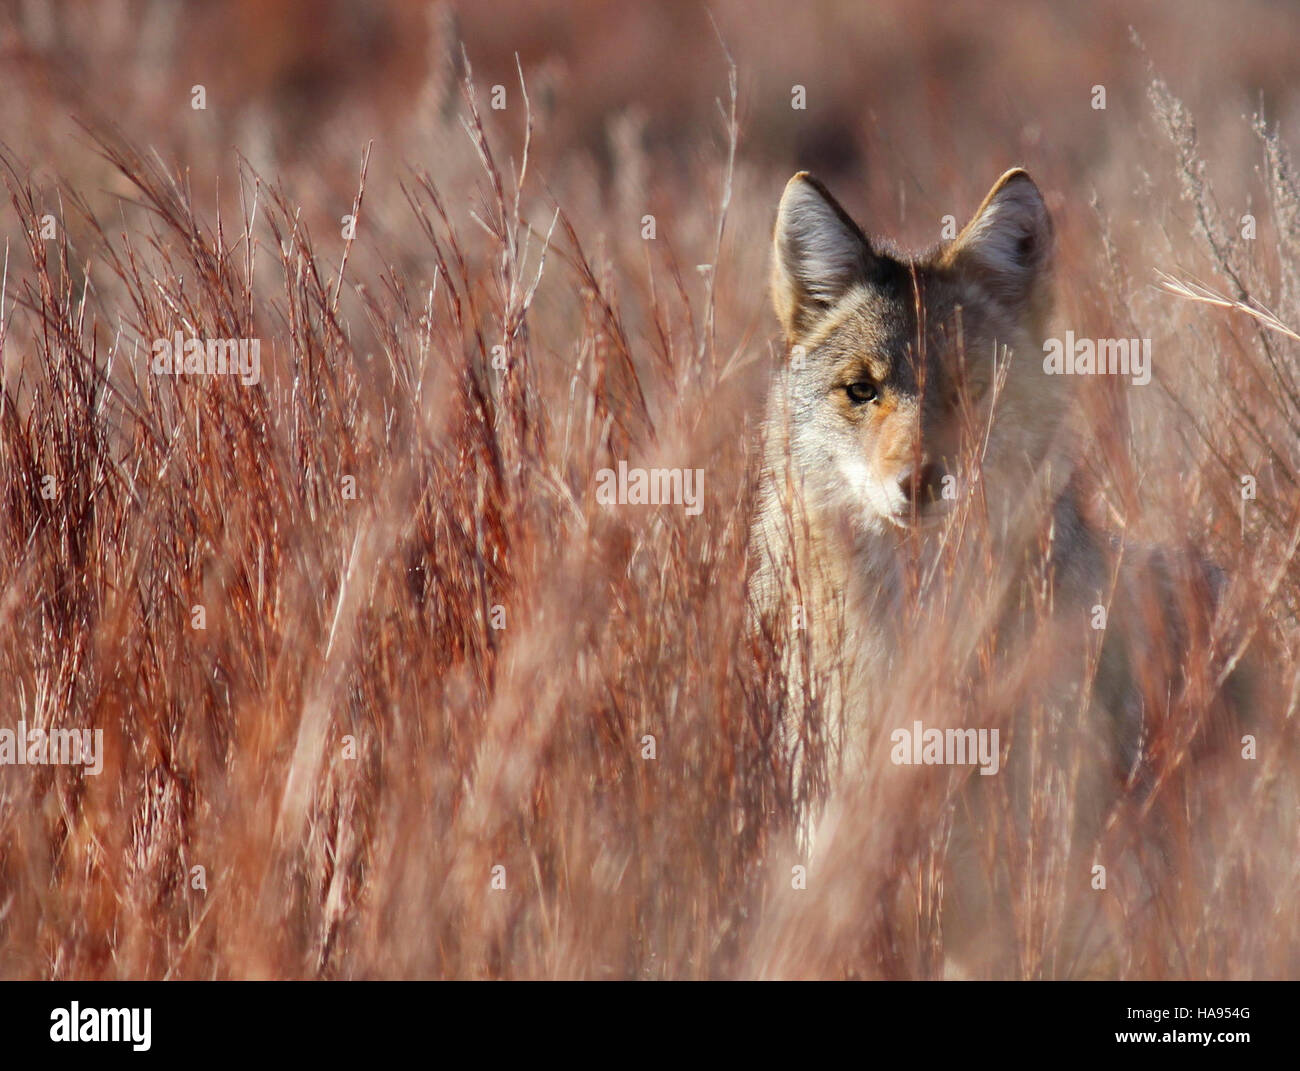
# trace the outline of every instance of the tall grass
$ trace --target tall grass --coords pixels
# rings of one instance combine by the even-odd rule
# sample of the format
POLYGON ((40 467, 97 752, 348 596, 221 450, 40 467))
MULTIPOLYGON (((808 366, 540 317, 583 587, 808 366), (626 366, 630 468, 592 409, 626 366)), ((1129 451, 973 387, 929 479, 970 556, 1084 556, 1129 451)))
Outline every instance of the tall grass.
MULTIPOLYGON (((790 888, 801 808, 821 806, 829 782, 800 783, 782 741, 782 636, 753 636, 744 624, 750 522, 766 376, 779 358, 764 292, 771 215, 785 166, 746 149, 746 65, 708 38, 693 51, 713 72, 710 125, 692 127, 692 158, 671 162, 640 134, 635 110, 613 126, 604 184, 553 102, 522 62, 506 87, 513 106, 498 118, 449 21, 435 23, 434 63, 413 104, 380 149, 361 129, 347 174, 285 164, 292 182, 219 143, 218 134, 165 133, 157 152, 92 114, 73 149, 83 180, 51 174, 20 143, 3 154, 10 213, 0 310, 0 725, 104 730, 105 768, 0 766, 0 976, 65 978, 448 978, 934 977, 944 971, 945 937, 938 922, 947 834, 960 788, 946 777, 853 784, 831 802, 836 850, 804 891, 790 888), (263 376, 253 387, 228 377, 153 375, 149 349, 158 337, 260 338, 263 376), (597 504, 598 470, 627 464, 704 469, 705 510, 597 504), (191 139, 221 158, 214 181, 175 162, 191 139), (643 214, 656 216, 657 238, 642 239, 643 214)), ((1061 319, 1099 335, 1150 335, 1161 387, 1129 403, 1112 386, 1085 390, 1079 414, 1098 511, 1127 541, 1197 546, 1231 578, 1216 620, 1216 663, 1257 660, 1267 672, 1251 715, 1260 755, 1245 774, 1198 762, 1192 740, 1178 737, 1162 751, 1166 781, 1150 797, 1190 818, 1197 835, 1170 849, 1178 878, 1154 904, 1115 897, 1126 940, 1113 973, 1127 977, 1293 976, 1299 968, 1295 711, 1300 698, 1300 190, 1283 141, 1261 117, 1248 127, 1263 162, 1255 239, 1217 201, 1188 112, 1160 80, 1152 82, 1153 128, 1169 134, 1167 154, 1153 142, 1139 189, 1106 178, 1073 176, 1057 157, 1046 183, 1062 213, 1061 319), (1092 178, 1128 199, 1083 211, 1092 178), (1254 475, 1256 498, 1241 499, 1241 475, 1254 475)), ((1018 974, 1070 973, 1053 958, 1069 880, 1009 831, 991 826, 989 866, 1005 868, 1016 891, 1006 907, 1018 974)), ((925 653, 899 674, 897 710, 970 702, 925 653)), ((1045 786, 1036 838, 1051 838, 1070 780, 1045 786)), ((897 205, 893 179, 870 188, 875 207, 897 205)))

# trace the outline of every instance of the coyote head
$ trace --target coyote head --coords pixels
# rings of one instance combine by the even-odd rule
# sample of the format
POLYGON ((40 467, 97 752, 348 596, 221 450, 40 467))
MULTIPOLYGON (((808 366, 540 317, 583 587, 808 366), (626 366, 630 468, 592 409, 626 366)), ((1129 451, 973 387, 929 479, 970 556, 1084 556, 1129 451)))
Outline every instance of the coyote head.
POLYGON ((976 456, 981 476, 999 467, 1004 485, 981 489, 987 495, 1022 495, 1042 466, 1061 421, 1060 382, 1046 383, 1041 362, 1043 332, 1049 311, 1054 228, 1040 192, 1026 172, 1016 169, 1003 174, 957 239, 917 257, 902 255, 870 240, 817 180, 803 171, 790 180, 781 199, 774 239, 773 297, 790 354, 783 378, 790 463, 809 507, 835 513, 855 529, 877 532, 923 525, 941 515, 946 500, 961 498, 974 479, 969 459, 976 456))

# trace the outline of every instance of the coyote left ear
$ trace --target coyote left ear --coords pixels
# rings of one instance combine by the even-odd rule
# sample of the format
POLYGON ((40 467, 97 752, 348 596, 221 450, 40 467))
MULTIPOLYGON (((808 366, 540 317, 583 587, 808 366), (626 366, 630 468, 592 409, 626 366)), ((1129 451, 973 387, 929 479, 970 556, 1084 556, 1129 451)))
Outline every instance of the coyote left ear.
POLYGON ((1039 190, 1026 171, 1016 168, 1006 172, 995 184, 974 216, 944 254, 944 263, 967 273, 987 289, 992 297, 1014 310, 1029 314, 1035 318, 1045 316, 1050 300, 1049 278, 1054 254, 1054 230, 1049 211, 1039 190))
POLYGON ((774 234, 772 289, 775 310, 789 339, 805 331, 856 283, 868 279, 876 259, 866 236, 823 185, 807 172, 799 172, 789 181, 781 199, 774 234))

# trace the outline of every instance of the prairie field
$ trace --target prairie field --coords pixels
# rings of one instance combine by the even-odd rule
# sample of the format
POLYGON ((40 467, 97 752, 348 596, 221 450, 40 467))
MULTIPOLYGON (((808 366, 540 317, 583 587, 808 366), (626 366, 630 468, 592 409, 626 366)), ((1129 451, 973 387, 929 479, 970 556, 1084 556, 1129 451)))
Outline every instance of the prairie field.
MULTIPOLYGON (((945 975, 944 857, 961 775, 897 768, 839 785, 824 765, 791 763, 778 635, 747 628, 746 589, 765 393, 785 353, 768 289, 774 212, 792 173, 813 171, 868 231, 918 250, 953 236, 1004 170, 1024 165, 1042 190, 1057 228, 1055 333, 1150 340, 1151 378, 1074 377, 1075 468, 1108 532, 1125 546, 1174 548, 1214 561, 1224 579, 1210 634, 1187 658, 1252 667, 1246 717, 1207 762, 1198 729, 1225 676, 1169 696, 1148 736, 1140 819, 1160 828, 1158 860, 1131 844, 1098 843, 1111 872, 1101 909, 1123 936, 1104 973, 1127 979, 1300 978, 1300 170, 1300 21, 1290 3, 950 2, 340 2, 0 0, 0 241, 0 729, 101 741, 96 762, 21 762, 0 744, 0 979, 924 979, 945 975), (696 505, 611 503, 597 491, 620 466, 694 472, 696 505), (160 373, 157 358, 194 340, 229 340, 239 371, 160 373), (829 806, 815 863, 798 831, 829 806), (1153 894, 1131 874, 1172 869, 1153 894)), ((1088 779, 1044 775, 1028 837, 990 822, 982 856, 1012 889, 1002 907, 1017 979, 1072 976, 1057 950, 1072 890, 1094 879, 1055 852, 1088 779)), ((970 701, 937 642, 880 683, 902 725, 970 701)), ((1123 626, 1142 637, 1168 624, 1139 606, 1123 626)), ((969 621, 980 608, 956 601, 943 613, 969 621)))

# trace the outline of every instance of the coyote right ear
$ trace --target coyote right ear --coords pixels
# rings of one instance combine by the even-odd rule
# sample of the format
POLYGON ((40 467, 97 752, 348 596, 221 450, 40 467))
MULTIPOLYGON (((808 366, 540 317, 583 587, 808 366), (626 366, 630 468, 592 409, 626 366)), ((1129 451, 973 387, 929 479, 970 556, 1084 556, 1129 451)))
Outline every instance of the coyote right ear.
POLYGON ((992 297, 1017 310, 1027 312, 1037 323, 1045 320, 1051 301, 1050 277, 1054 251, 1054 230, 1051 218, 1041 193, 1026 171, 1013 167, 997 181, 972 219, 943 254, 943 263, 961 268, 980 282, 992 297))
POLYGON ((773 297, 776 312, 788 339, 800 335, 853 284, 867 278, 874 255, 865 235, 819 181, 807 172, 798 172, 787 184, 779 206, 774 236, 773 297))

